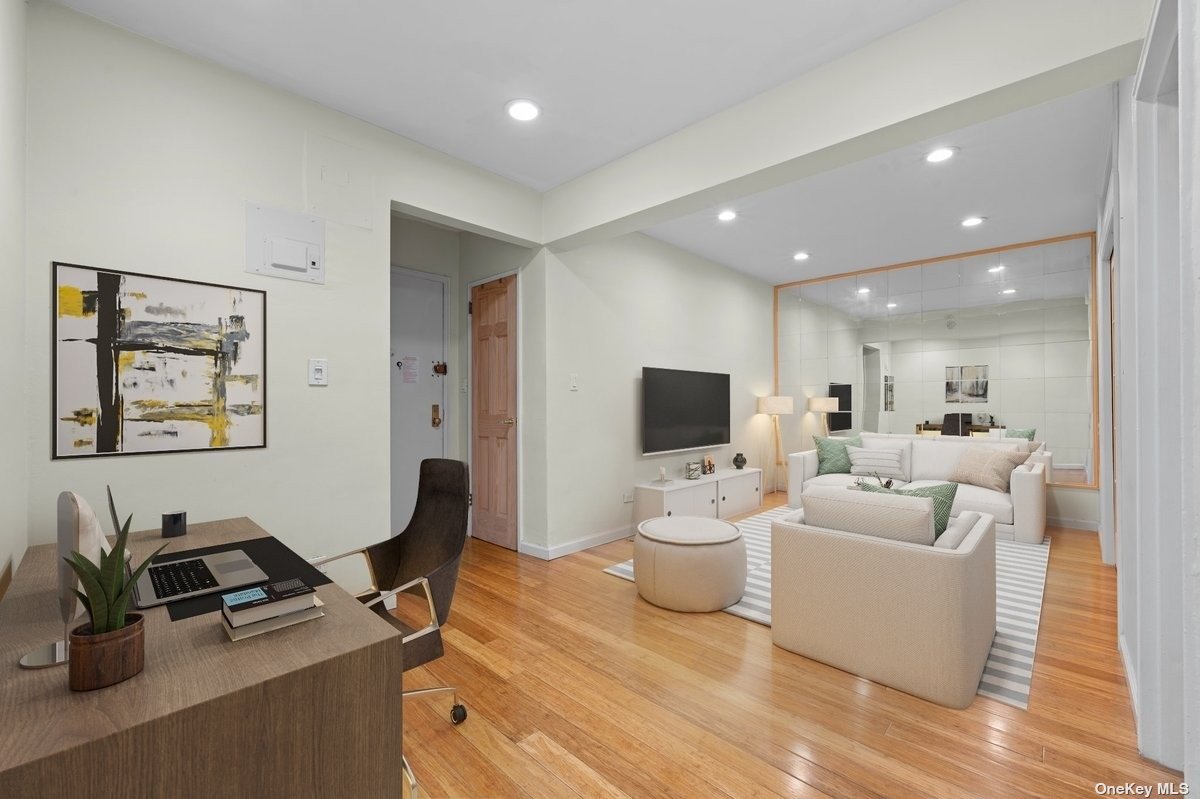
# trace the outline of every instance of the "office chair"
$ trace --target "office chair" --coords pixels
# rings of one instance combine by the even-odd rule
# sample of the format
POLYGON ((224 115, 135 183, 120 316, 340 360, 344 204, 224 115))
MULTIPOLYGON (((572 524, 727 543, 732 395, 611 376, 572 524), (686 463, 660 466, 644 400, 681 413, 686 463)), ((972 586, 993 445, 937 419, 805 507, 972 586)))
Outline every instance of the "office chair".
MULTIPOLYGON (((421 462, 416 505, 408 525, 401 533, 375 545, 312 561, 317 566, 352 555, 363 554, 371 572, 372 588, 357 597, 403 634, 403 669, 407 671, 442 657, 444 651, 440 628, 448 619, 467 531, 469 492, 469 471, 466 463, 445 459, 427 459, 421 462), (428 603, 430 622, 425 627, 414 629, 387 611, 383 600, 403 592, 425 597, 428 603)), ((405 698, 450 692, 455 696, 450 719, 456 726, 467 718, 467 710, 458 700, 455 687, 443 686, 402 692, 405 698)), ((403 766, 413 797, 417 797, 417 781, 405 756, 403 766)))
POLYGON ((955 413, 946 413, 944 417, 941 433, 942 435, 959 436, 965 436, 969 435, 969 429, 971 422, 971 414, 955 413))

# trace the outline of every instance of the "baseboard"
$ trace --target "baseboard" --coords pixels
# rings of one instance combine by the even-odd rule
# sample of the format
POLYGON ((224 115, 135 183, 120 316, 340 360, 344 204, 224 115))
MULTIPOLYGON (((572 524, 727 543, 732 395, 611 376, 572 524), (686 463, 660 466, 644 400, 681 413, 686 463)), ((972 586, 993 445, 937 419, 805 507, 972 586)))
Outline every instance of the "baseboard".
POLYGON ((1085 531, 1098 532, 1098 521, 1056 517, 1047 517, 1047 526, 1063 527, 1085 531))
POLYGON ((1139 716, 1137 682, 1136 672, 1131 667, 1132 659, 1127 648, 1125 636, 1121 633, 1118 637, 1118 647, 1124 668, 1130 700, 1135 722, 1135 730, 1138 729, 1138 722, 1139 716))
POLYGON ((520 542, 518 546, 518 553, 527 554, 545 560, 552 560, 587 549, 631 536, 635 529, 633 525, 625 525, 568 542, 549 547, 520 542))

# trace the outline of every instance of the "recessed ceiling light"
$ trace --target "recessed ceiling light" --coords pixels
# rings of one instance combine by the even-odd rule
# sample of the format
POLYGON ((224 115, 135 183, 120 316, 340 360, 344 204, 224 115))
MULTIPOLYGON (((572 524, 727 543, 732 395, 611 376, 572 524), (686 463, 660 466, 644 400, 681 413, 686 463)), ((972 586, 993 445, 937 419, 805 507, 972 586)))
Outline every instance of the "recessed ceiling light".
POLYGON ((990 273, 998 273, 1004 270, 1005 266, 1001 264, 990 268, 987 271, 990 273))
POLYGON ((861 295, 867 294, 871 291, 869 287, 863 287, 857 289, 857 293, 861 295))
POLYGON ((737 217, 737 213, 731 209, 726 209, 719 212, 717 216, 718 220, 724 222, 728 222, 733 220, 737 217))
POLYGON ((506 110, 509 116, 514 119, 520 121, 531 121, 537 118, 540 114, 540 109, 538 105, 531 100, 523 99, 514 99, 506 104, 506 110))
POLYGON ((894 308, 897 307, 897 303, 893 302, 889 302, 886 307, 890 309, 890 308, 894 308))
POLYGON ((1010 289, 1005 289, 998 293, 1008 295, 1017 293, 1015 288, 1008 288, 1010 289))
POLYGON ((938 163, 951 159, 955 154, 957 148, 947 147, 940 147, 929 152, 926 157, 926 161, 932 163, 938 163))
POLYGON ((808 252, 802 251, 797 251, 793 256, 794 261, 805 261, 809 259, 810 255, 808 252))
POLYGON ((961 222, 962 227, 974 227, 980 225, 985 221, 986 217, 976 216, 971 216, 964 218, 961 222))

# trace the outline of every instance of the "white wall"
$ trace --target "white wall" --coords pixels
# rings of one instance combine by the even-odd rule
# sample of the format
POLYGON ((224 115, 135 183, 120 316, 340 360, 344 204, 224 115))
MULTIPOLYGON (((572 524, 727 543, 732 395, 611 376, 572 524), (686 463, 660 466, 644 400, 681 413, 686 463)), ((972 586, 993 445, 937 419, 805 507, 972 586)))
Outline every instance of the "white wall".
POLYGON ((640 453, 640 375, 644 365, 731 374, 731 445, 711 450, 718 466, 728 468, 735 453, 743 451, 752 467, 774 458, 765 416, 756 415, 756 397, 772 393, 772 288, 764 283, 642 235, 632 234, 612 241, 546 257, 546 314, 547 492, 546 547, 552 557, 603 540, 630 534, 632 507, 621 499, 636 483, 656 479, 660 465, 673 477, 681 478, 684 461, 699 459, 703 452, 644 457, 640 453), (570 374, 578 375, 579 391, 569 391, 570 374))
POLYGON ((30 536, 36 542, 52 538, 55 494, 68 487, 99 503, 106 483, 112 483, 123 512, 135 513, 135 526, 156 526, 161 511, 183 507, 194 521, 247 514, 303 553, 336 551, 388 535, 388 273, 392 201, 422 207, 513 238, 538 239, 541 202, 535 193, 392 134, 50 4, 35 4, 29 10, 29 161, 27 286, 30 405, 30 536), (268 447, 261 450, 50 461, 49 416, 50 262, 54 260, 248 286, 268 291, 268 447), (306 138, 334 139, 357 151, 366 177, 354 199, 369 207, 368 228, 330 221, 327 227, 327 284, 320 287, 243 273, 244 204, 247 199, 300 212, 316 189, 306 185, 306 138), (306 358, 328 357, 333 383, 320 389, 306 386, 306 358))
POLYGON ((0 280, 6 288, 0 294, 0 341, 5 342, 5 362, 10 372, 0 385, 0 470, 0 576, 11 562, 15 566, 23 555, 27 542, 27 436, 25 364, 24 328, 25 308, 24 302, 26 130, 26 79, 25 72, 26 6, 24 0, 0 0, 0 280))

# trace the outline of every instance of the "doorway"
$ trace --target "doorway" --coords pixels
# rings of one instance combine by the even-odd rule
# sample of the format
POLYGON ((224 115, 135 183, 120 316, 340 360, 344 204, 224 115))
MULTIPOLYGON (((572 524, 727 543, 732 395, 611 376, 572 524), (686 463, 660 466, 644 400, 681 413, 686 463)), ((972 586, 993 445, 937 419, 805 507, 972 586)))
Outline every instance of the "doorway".
POLYGON ((871 432, 879 432, 880 413, 883 388, 880 352, 878 347, 870 345, 862 345, 863 374, 863 414, 861 430, 871 432))
POLYGON ((402 531, 410 520, 416 502, 421 460, 445 457, 445 417, 446 397, 445 376, 436 369, 437 364, 445 364, 447 336, 447 281, 445 277, 392 267, 390 284, 391 304, 390 336, 391 528, 393 536, 402 531))
POLYGON ((475 537, 512 550, 517 550, 518 530, 518 438, 517 431, 519 334, 517 280, 516 275, 507 275, 473 286, 470 291, 471 407, 472 533, 475 537))

